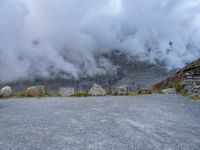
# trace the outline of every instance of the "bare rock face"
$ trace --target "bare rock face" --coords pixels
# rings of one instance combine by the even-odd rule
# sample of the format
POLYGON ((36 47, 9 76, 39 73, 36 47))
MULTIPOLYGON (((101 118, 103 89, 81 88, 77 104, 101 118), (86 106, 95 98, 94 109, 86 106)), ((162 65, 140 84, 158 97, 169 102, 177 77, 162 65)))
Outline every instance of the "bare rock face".
POLYGON ((61 97, 66 97, 71 96, 75 94, 75 92, 74 88, 70 88, 66 87, 67 88, 60 88, 60 89, 59 93, 61 97))
POLYGON ((106 95, 106 91, 99 85, 97 84, 93 84, 93 85, 88 94, 94 96, 105 96, 106 95))
POLYGON ((12 91, 11 87, 7 86, 3 88, 2 88, 0 92, 0 96, 1 95, 4 97, 10 97, 12 95, 12 91))
POLYGON ((174 88, 170 88, 162 90, 163 93, 166 94, 176 94, 176 89, 174 88))
POLYGON ((27 91, 27 95, 33 97, 41 97, 45 96, 45 95, 47 91, 45 86, 41 85, 36 85, 38 86, 33 86, 28 88, 27 91))
POLYGON ((116 88, 117 95, 127 95, 128 93, 128 86, 126 85, 122 86, 120 86, 116 88))

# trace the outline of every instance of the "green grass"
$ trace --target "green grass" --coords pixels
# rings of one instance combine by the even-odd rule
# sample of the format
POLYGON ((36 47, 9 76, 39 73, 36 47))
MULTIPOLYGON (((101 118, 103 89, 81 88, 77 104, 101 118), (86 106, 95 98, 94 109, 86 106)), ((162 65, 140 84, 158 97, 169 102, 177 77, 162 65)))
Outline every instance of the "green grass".
POLYGON ((127 95, 130 96, 138 96, 141 95, 137 93, 139 92, 131 92, 127 95))
POLYGON ((183 95, 186 95, 186 92, 183 85, 182 85, 178 82, 173 82, 175 83, 171 83, 167 86, 170 88, 175 88, 178 94, 179 93, 183 95))
POLYGON ((180 88, 181 88, 179 83, 173 82, 175 83, 170 83, 168 86, 168 88, 175 88, 176 90, 180 90, 180 88))
POLYGON ((13 92, 13 94, 9 97, 5 97, 2 95, 0 95, 0 99, 4 99, 13 98, 20 98, 27 97, 27 96, 26 92, 13 92))
POLYGON ((107 91, 106 96, 118 96, 117 92, 111 92, 113 93, 108 92, 107 91))
MULTIPOLYGON (((11 97, 7 97, 10 98, 24 98, 29 97, 26 92, 27 91, 22 91, 24 92, 14 92, 11 97)), ((88 97, 92 96, 87 93, 89 92, 79 91, 78 92, 74 92, 76 93, 70 97, 88 97)), ((58 91, 48 91, 45 95, 45 97, 60 97, 60 95, 58 91)), ((137 92, 130 92, 126 95, 123 96, 136 96, 142 95, 137 93, 137 92)), ((120 95, 119 95, 115 92, 111 94, 107 94, 104 96, 120 96, 120 95)), ((0 94, 0 99, 7 98, 5 97, 4 97, 1 95, 0 94)), ((121 95, 122 96, 124 95, 121 95)))
POLYGON ((194 100, 198 100, 196 101, 200 102, 200 97, 198 97, 194 100))
POLYGON ((80 91, 78 92, 74 92, 76 93, 72 96, 75 97, 87 97, 92 95, 90 95, 86 92, 80 91))
POLYGON ((27 97, 27 93, 25 92, 14 92, 11 97, 27 97))
POLYGON ((59 92, 55 91, 49 91, 44 95, 47 97, 60 97, 60 96, 59 92))

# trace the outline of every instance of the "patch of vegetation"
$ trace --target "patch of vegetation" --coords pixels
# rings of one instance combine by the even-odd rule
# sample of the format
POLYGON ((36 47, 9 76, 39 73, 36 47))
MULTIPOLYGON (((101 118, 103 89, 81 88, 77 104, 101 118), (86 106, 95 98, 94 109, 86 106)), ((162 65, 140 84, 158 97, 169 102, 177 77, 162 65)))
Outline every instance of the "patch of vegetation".
POLYGON ((140 95, 136 92, 131 92, 127 95, 130 96, 138 96, 140 95))
POLYGON ((27 97, 27 93, 25 92, 14 92, 12 95, 12 97, 27 97))
POLYGON ((196 99, 199 103, 200 101, 200 97, 197 97, 196 99))
POLYGON ((73 96, 74 97, 85 97, 92 96, 87 93, 88 92, 78 91, 80 92, 76 92, 73 96))
POLYGON ((113 93, 108 92, 107 91, 106 96, 119 96, 117 92, 111 92, 113 93))
POLYGON ((44 95, 47 97, 60 97, 60 96, 59 92, 55 91, 49 91, 44 95))
POLYGON ((152 94, 163 94, 163 91, 162 93, 161 89, 152 88, 151 90, 152 94))
POLYGON ((173 87, 174 85, 175 84, 179 82, 179 77, 178 79, 175 75, 175 77, 170 77, 166 79, 161 81, 153 86, 153 90, 157 92, 158 93, 160 93, 161 91, 161 94, 163 89, 170 88, 175 88, 173 87))
POLYGON ((184 86, 181 83, 181 81, 185 78, 180 74, 179 76, 177 73, 177 75, 170 77, 158 83, 153 86, 153 91, 157 93, 162 93, 162 91, 163 89, 172 88, 176 89, 176 92, 181 94, 185 96, 187 96, 187 91, 186 91, 184 86))
POLYGON ((175 83, 170 83, 168 86, 168 88, 175 88, 178 94, 179 93, 185 95, 186 93, 184 86, 182 85, 178 82, 173 82, 175 83))

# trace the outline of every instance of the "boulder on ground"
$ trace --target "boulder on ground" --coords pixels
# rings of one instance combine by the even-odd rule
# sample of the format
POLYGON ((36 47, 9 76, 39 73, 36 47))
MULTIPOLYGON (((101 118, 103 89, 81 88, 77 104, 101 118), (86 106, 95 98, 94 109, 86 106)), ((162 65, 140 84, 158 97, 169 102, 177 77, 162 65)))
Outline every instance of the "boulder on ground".
POLYGON ((116 88, 116 91, 117 95, 127 95, 128 93, 128 86, 126 85, 122 85, 124 86, 120 86, 116 88))
POLYGON ((162 90, 163 93, 166 94, 176 94, 177 93, 175 88, 170 88, 162 90))
POLYGON ((71 96, 75 94, 75 92, 74 88, 70 88, 66 87, 64 88, 60 88, 60 89, 59 93, 61 97, 66 97, 71 96))
POLYGON ((143 95, 152 94, 152 91, 149 89, 139 89, 137 92, 137 94, 143 95))
POLYGON ((38 86, 33 86, 28 88, 27 91, 27 95, 33 97, 41 97, 45 96, 45 95, 47 91, 45 86, 41 85, 36 85, 38 86))
POLYGON ((0 96, 1 95, 4 97, 10 97, 12 95, 12 91, 11 87, 7 86, 3 88, 2 88, 0 92, 0 96))
POLYGON ((106 91, 99 85, 97 84, 93 84, 93 85, 89 92, 88 93, 89 95, 96 96, 105 96, 106 95, 106 91))

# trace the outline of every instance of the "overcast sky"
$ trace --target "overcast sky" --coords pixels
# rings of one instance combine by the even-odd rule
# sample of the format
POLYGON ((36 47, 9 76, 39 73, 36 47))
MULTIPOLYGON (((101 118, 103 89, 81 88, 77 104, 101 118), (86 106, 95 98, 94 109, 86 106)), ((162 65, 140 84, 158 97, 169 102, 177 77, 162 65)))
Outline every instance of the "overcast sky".
MULTIPOLYGON (((76 79, 84 70, 89 76, 103 72, 97 66, 94 55, 99 53, 108 52, 115 49, 130 53, 130 55, 138 56, 139 60, 147 60, 151 63, 156 63, 158 60, 166 63, 166 69, 170 69, 183 67, 185 63, 190 62, 196 59, 200 56, 200 5, 199 0, 0 0, 0 82, 28 78, 33 75, 48 77, 52 74, 58 74, 60 71, 72 74, 76 79)), ((102 60, 103 63, 110 67, 111 63, 102 60)))

